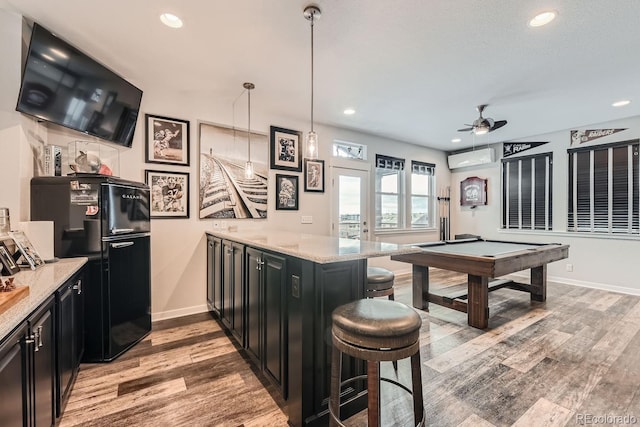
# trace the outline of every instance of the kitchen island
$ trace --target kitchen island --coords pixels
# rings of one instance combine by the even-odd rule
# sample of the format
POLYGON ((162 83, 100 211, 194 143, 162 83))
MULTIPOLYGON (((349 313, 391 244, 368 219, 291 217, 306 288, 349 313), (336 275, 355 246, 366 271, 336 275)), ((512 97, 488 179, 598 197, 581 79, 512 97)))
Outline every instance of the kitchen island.
MULTIPOLYGON (((347 239, 327 236, 295 233, 279 230, 256 230, 235 232, 214 230, 207 232, 208 267, 207 276, 207 299, 210 310, 215 313, 256 365, 277 387, 286 403, 284 409, 292 426, 328 425, 328 402, 330 387, 331 313, 337 306, 365 297, 367 258, 420 252, 419 248, 395 244, 347 239)), ((343 418, 366 408, 366 388, 357 382, 343 392, 343 418)), ((364 374, 364 363, 349 358, 343 361, 343 377, 364 374)))

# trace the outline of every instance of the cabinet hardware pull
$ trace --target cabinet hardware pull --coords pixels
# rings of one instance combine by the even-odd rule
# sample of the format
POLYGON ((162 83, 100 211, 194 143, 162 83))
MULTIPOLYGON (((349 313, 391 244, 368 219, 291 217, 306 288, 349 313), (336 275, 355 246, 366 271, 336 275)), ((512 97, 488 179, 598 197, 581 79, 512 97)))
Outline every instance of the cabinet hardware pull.
POLYGON ((43 346, 42 335, 42 331, 43 327, 41 324, 37 329, 38 343, 38 347, 42 347, 43 346))
POLYGON ((131 246, 135 243, 130 241, 129 242, 113 243, 111 243, 111 247, 117 249, 117 248, 121 248, 131 246))
POLYGON ((73 287, 74 290, 77 290, 77 293, 79 296, 82 292, 82 280, 78 280, 76 284, 73 287))
POLYGON ((38 346, 39 334, 37 329, 36 329, 31 337, 32 337, 34 345, 34 351, 37 352, 39 351, 39 344, 38 346))
MULTIPOLYGON (((25 344, 31 344, 35 343, 35 336, 33 333, 25 338, 25 344)), ((37 349, 36 350, 37 352, 37 349)))

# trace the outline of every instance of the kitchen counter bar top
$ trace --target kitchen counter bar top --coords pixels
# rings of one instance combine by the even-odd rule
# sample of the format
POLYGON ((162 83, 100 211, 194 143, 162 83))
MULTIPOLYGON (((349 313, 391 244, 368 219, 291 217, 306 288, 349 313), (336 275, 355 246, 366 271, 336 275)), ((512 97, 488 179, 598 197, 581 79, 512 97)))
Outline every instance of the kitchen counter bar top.
MULTIPOLYGON (((29 285, 29 295, 19 301, 2 314, 0 314, 0 342, 17 326, 23 321, 75 273, 87 262, 87 258, 80 257, 78 258, 69 258, 61 259, 53 263, 48 263, 41 267, 35 270, 31 270, 23 269, 12 277, 16 278, 14 282, 17 286, 29 285)), ((3 276, 3 280, 7 278, 7 276, 3 276)))
POLYGON ((420 248, 414 246, 389 243, 340 238, 331 236, 297 233, 280 230, 250 230, 242 231, 208 230, 207 234, 224 239, 292 256, 322 264, 351 260, 355 260, 382 256, 406 254, 421 252, 420 248))

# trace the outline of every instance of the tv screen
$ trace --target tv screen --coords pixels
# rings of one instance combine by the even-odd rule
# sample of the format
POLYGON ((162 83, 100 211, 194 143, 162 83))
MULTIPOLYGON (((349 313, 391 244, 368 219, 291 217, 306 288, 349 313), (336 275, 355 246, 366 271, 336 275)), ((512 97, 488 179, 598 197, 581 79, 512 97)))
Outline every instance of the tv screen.
POLYGON ((102 65, 36 23, 34 26, 21 84, 16 110, 59 125, 107 140, 114 143, 131 147, 142 95, 142 91, 102 65))

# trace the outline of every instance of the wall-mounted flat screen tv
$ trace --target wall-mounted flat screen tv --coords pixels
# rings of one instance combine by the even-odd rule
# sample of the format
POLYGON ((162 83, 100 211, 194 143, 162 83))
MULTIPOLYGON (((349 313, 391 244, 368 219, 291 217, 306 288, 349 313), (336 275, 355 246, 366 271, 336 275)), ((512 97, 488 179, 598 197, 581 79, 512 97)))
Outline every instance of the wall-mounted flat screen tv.
POLYGON ((56 36, 35 22, 23 74, 16 110, 33 116, 39 119, 50 122, 127 147, 131 146, 140 106, 142 91, 115 73, 56 36))

